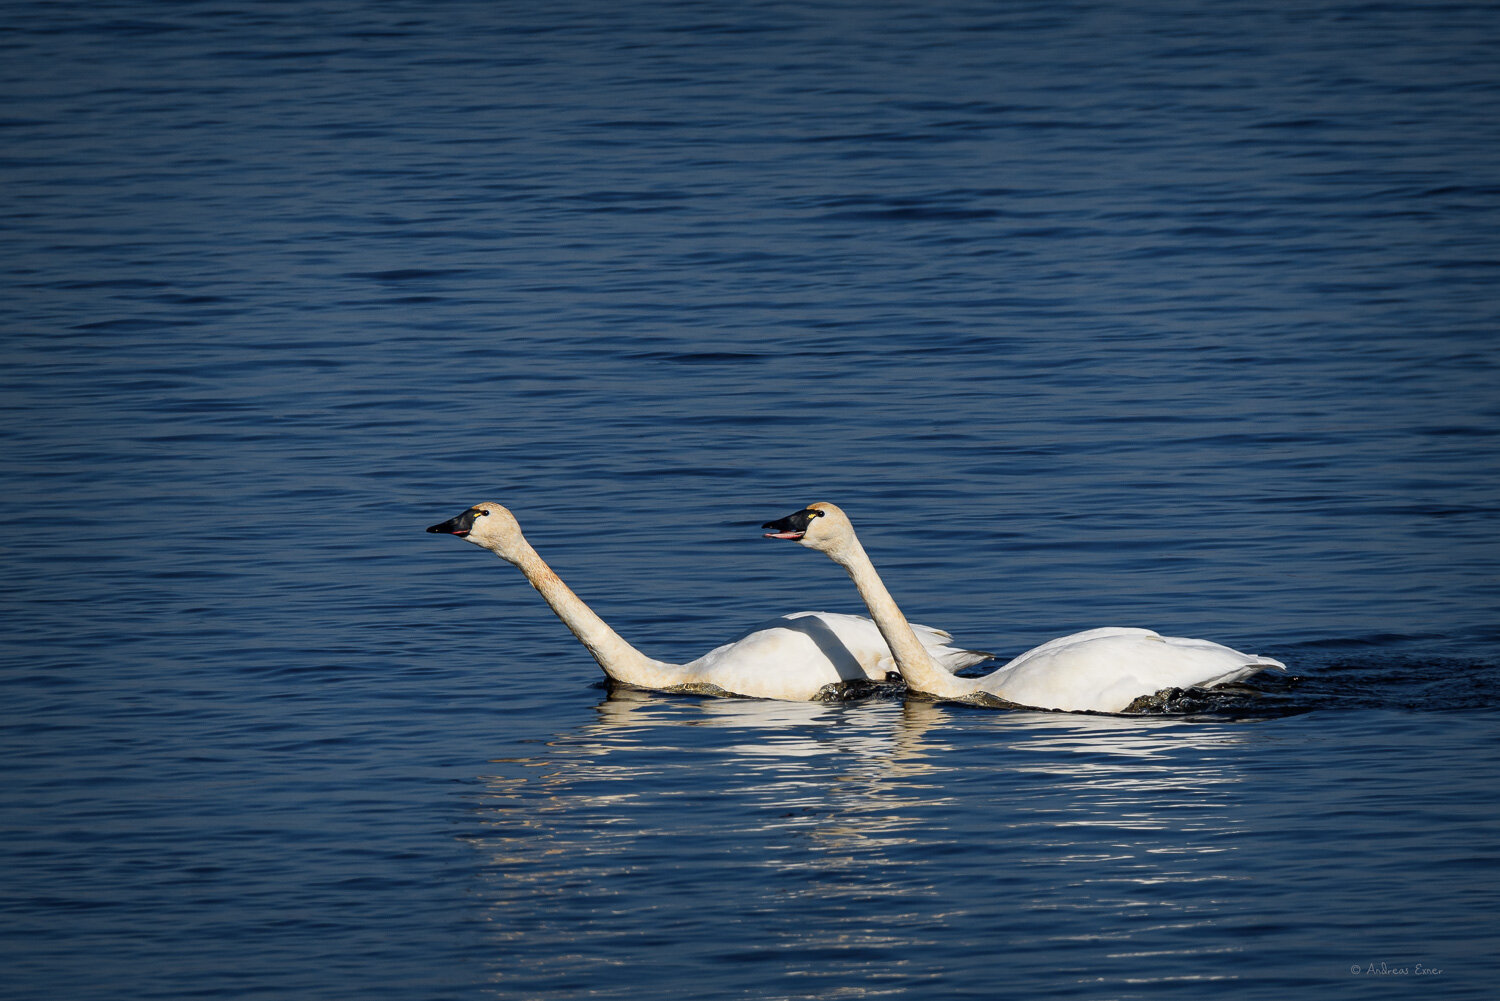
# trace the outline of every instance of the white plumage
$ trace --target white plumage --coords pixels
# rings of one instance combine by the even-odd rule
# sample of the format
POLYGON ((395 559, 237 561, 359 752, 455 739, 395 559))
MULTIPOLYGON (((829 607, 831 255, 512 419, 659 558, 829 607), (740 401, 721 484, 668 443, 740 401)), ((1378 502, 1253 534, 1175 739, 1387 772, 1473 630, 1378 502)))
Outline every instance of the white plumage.
MULTIPOLYGON (((490 550, 517 567, 614 681, 640 688, 799 701, 829 697, 829 686, 885 681, 900 671, 878 628, 867 617, 827 612, 800 612, 770 620, 683 666, 648 658, 618 635, 563 583, 524 538, 512 513, 494 502, 477 505, 451 520, 428 528, 429 532, 456 535, 490 550)), ((989 654, 952 647, 947 632, 920 625, 912 627, 914 638, 936 669, 948 672, 989 659, 989 654)))
POLYGON ((1072 711, 1121 712, 1138 698, 1171 688, 1210 687, 1246 678, 1268 667, 1285 669, 1281 662, 1265 657, 1244 654, 1212 641, 1162 636, 1146 628, 1106 627, 1088 630, 1049 641, 1021 655, 979 680, 981 690, 1002 699, 1025 706, 1072 711))
POLYGON ((1066 711, 1122 712, 1137 699, 1171 688, 1210 687, 1245 678, 1267 668, 1286 668, 1273 658, 1245 654, 1208 640, 1164 637, 1148 629, 1115 627, 1093 629, 1048 641, 980 678, 955 677, 950 670, 940 670, 924 650, 863 549, 846 515, 835 504, 819 503, 764 527, 776 529, 769 537, 790 539, 830 556, 849 573, 886 641, 909 688, 938 698, 972 702, 990 699, 1021 706, 1066 711))

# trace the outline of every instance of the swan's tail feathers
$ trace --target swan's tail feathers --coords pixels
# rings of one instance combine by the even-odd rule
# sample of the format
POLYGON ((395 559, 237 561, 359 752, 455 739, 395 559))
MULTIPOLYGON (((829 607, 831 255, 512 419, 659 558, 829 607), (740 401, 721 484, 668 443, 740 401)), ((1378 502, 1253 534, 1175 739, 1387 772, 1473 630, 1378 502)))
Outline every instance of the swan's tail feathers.
POLYGON ((1276 659, 1259 655, 1254 655, 1254 661, 1246 666, 1244 677, 1248 677, 1263 670, 1273 669, 1284 673, 1288 671, 1287 665, 1276 659))
POLYGON ((1235 670, 1231 671, 1207 684, 1201 684, 1200 687, 1213 687, 1217 685, 1237 682, 1250 678, 1264 670, 1275 669, 1284 672, 1288 671, 1286 665, 1278 660, 1258 655, 1253 655, 1253 662, 1247 663, 1235 670))
POLYGON ((1287 666, 1275 658, 1258 654, 1248 654, 1208 640, 1173 637, 1158 637, 1162 641, 1179 650, 1193 660, 1201 662, 1210 672, 1207 677, 1191 683, 1203 687, 1243 680, 1269 668, 1286 672, 1287 666))
POLYGON ((997 659, 994 654, 984 651, 964 649, 953 645, 951 633, 942 629, 912 622, 912 628, 919 640, 938 665, 950 673, 978 664, 997 659))
POLYGON ((972 650, 950 647, 944 647, 940 663, 954 671, 990 661, 1000 659, 995 655, 985 651, 972 650))
POLYGON ((948 631, 932 627, 920 627, 926 630, 940 642, 941 662, 955 671, 989 661, 999 660, 999 656, 987 651, 960 648, 952 645, 953 636, 948 631))

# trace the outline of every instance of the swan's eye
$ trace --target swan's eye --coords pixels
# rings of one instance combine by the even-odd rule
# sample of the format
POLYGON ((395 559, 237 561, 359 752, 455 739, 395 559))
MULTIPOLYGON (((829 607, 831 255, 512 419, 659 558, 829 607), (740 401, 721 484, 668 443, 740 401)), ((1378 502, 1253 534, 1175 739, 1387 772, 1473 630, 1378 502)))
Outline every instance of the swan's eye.
POLYGON ((806 513, 811 517, 820 517, 824 516, 825 512, 821 510, 813 509, 808 509, 806 513))
POLYGON ((475 513, 480 516, 488 516, 490 513, 490 511, 486 509, 478 509, 475 513))

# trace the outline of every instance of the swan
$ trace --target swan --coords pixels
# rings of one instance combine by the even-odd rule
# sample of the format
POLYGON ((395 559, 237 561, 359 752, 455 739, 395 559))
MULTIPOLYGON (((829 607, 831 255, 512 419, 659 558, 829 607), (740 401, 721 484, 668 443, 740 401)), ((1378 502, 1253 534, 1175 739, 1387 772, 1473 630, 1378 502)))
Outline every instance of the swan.
MULTIPOLYGON (((879 629, 866 617, 826 612, 802 612, 775 618, 683 666, 648 658, 619 636, 565 585, 525 539, 512 512, 495 502, 477 504, 455 517, 426 529, 428 533, 452 534, 489 550, 517 567, 614 682, 643 689, 801 701, 819 701, 861 693, 898 671, 879 629)), ((917 624, 906 631, 933 669, 949 672, 990 659, 990 654, 948 646, 949 633, 917 624)))
POLYGON ((1206 640, 1164 637, 1148 629, 1112 627, 1093 629, 1054 639, 1019 656, 983 677, 967 679, 939 669, 921 646, 860 543, 846 514, 833 503, 816 503, 785 518, 764 524, 767 538, 792 540, 827 555, 847 571, 890 647, 909 690, 945 700, 1068 711, 1123 713, 1137 700, 1170 688, 1208 687, 1246 678, 1266 668, 1286 669, 1284 664, 1272 658, 1245 654, 1206 640))

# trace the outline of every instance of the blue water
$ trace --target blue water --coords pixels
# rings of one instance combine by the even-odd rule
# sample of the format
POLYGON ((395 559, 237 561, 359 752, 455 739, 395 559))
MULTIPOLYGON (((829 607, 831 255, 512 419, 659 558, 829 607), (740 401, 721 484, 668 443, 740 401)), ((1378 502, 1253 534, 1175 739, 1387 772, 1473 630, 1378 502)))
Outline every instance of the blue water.
POLYGON ((861 3, 10 3, 0 43, 1 630, 0 999, 820 998, 1491 997, 1500 978, 1500 468, 1500 117, 1500 8, 1484 3, 861 3), (846 704, 785 704, 606 691, 597 667, 513 569, 474 547, 421 531, 482 499, 505 502, 555 569, 622 634, 651 655, 684 662, 774 613, 862 609, 848 579, 822 556, 760 539, 757 525, 820 499, 843 505, 907 614, 1002 656, 1091 625, 1143 625, 1279 657, 1292 671, 1138 718, 990 711, 887 697, 846 704))

